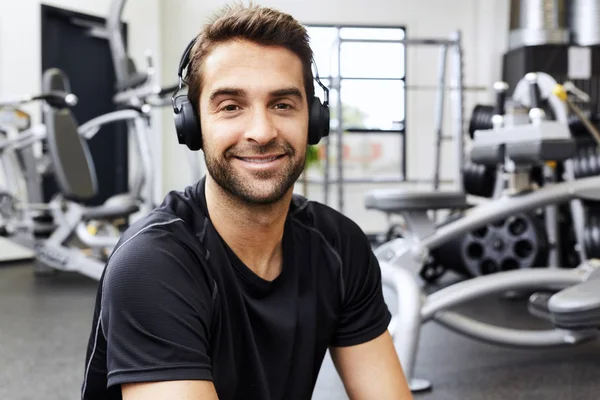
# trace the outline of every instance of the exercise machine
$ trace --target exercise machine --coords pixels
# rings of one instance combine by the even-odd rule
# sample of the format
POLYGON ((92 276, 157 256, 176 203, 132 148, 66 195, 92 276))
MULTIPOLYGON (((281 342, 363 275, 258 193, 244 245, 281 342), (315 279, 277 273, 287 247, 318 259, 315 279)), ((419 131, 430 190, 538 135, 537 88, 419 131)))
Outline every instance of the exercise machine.
POLYGON ((413 377, 421 326, 432 320, 451 330, 471 338, 493 344, 515 347, 540 348, 576 345, 597 338, 600 325, 600 282, 597 261, 586 257, 582 244, 583 216, 574 217, 574 229, 580 245, 581 263, 575 268, 530 268, 501 270, 456 283, 426 295, 420 276, 431 252, 445 243, 494 223, 508 223, 515 214, 532 212, 562 203, 570 203, 572 212, 583 213, 582 201, 600 201, 600 177, 596 176, 575 179, 570 159, 575 151, 575 144, 568 128, 566 105, 555 96, 549 100, 556 120, 548 120, 544 111, 539 106, 540 93, 539 74, 530 74, 519 83, 529 94, 529 112, 517 121, 504 114, 504 97, 500 95, 492 129, 475 132, 470 158, 486 163, 508 165, 503 194, 482 205, 470 207, 463 192, 413 192, 401 190, 376 190, 365 194, 365 206, 369 209, 402 215, 407 227, 402 236, 378 247, 375 252, 381 266, 383 283, 395 289, 399 310, 393 318, 389 328, 412 391, 429 390, 431 382, 413 377), (511 329, 482 322, 448 310, 483 296, 518 290, 536 291, 529 299, 529 309, 532 315, 544 317, 553 324, 554 329, 538 331, 511 329), (562 162, 565 166, 565 180, 532 190, 528 166, 547 162, 562 162), (427 213, 433 209, 467 209, 462 217, 437 228, 427 213))
MULTIPOLYGON (((126 218, 140 209, 136 204, 124 202, 120 198, 114 201, 108 200, 102 206, 88 207, 82 205, 81 201, 94 196, 97 190, 97 181, 91 155, 86 141, 69 108, 73 103, 74 95, 63 92, 50 92, 32 99, 26 98, 9 104, 29 102, 35 100, 43 101, 44 124, 36 125, 21 132, 15 137, 0 142, 0 155, 2 159, 11 151, 22 164, 20 168, 12 168, 13 173, 24 173, 23 179, 28 182, 28 187, 36 188, 37 173, 28 171, 36 171, 39 161, 30 151, 33 145, 44 139, 47 143, 51 168, 60 191, 48 204, 32 202, 30 194, 24 199, 7 192, 3 196, 3 217, 5 221, 5 233, 8 240, 33 251, 36 258, 36 273, 46 273, 60 270, 78 272, 96 280, 100 279, 106 260, 85 253, 85 249, 106 249, 105 254, 110 253, 119 239, 118 235, 90 235, 86 225, 91 221, 100 221, 109 224, 116 220, 126 218), (72 245, 74 239, 86 247, 82 248, 72 245)), ((102 122, 113 121, 122 113, 112 118, 108 117, 88 125, 88 129, 96 129, 102 122)), ((18 177, 8 177, 6 181, 18 181, 18 177)), ((52 73, 57 80, 59 75, 52 73)))
MULTIPOLYGON (((152 109, 158 107, 171 106, 171 96, 177 87, 178 83, 165 87, 161 87, 151 53, 146 53, 147 68, 142 72, 138 71, 134 61, 127 55, 122 30, 122 16, 127 0, 112 0, 108 14, 106 28, 117 82, 116 91, 113 100, 119 107, 143 110, 147 117, 148 130, 144 137, 136 137, 140 144, 145 138, 145 143, 141 147, 147 156, 142 161, 145 178, 143 182, 136 180, 138 184, 145 182, 147 186, 147 193, 153 193, 154 177, 151 161, 153 148, 150 144, 149 138, 150 128, 150 113, 152 109)), ((196 152, 186 151, 191 171, 192 183, 200 180, 203 174, 201 165, 196 152)), ((128 125, 129 129, 133 129, 132 125, 128 125)))

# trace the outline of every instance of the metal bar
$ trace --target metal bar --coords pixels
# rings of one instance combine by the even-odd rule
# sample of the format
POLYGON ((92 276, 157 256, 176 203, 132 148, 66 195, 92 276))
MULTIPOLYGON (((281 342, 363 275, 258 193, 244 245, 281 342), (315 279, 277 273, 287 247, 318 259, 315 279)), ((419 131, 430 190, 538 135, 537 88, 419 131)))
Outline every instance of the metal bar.
MULTIPOLYGON (((338 141, 338 148, 337 155, 338 161, 337 165, 338 169, 338 211, 343 213, 344 205, 344 189, 343 182, 344 184, 343 173, 343 137, 344 133, 343 120, 341 82, 340 80, 337 99, 338 115, 338 123, 337 127, 338 141)), ((338 75, 341 75, 341 45, 342 41, 340 37, 339 38, 341 28, 338 28, 338 44, 337 48, 338 66, 338 75)))
POLYGON ((121 29, 121 17, 126 0, 113 0, 111 4, 108 17, 106 23, 108 34, 108 39, 117 80, 119 84, 126 82, 129 77, 128 64, 128 60, 125 49, 124 41, 121 29))
MULTIPOLYGON (((382 177, 378 178, 345 178, 343 183, 354 184, 373 184, 390 183, 423 184, 429 184, 433 182, 429 179, 404 179, 401 177, 382 177)), ((321 184, 326 181, 335 184, 339 183, 339 179, 331 180, 322 179, 314 178, 310 178, 306 180, 308 184, 321 184)), ((444 179, 440 179, 440 183, 445 184, 451 184, 455 182, 452 180, 444 179)))
POLYGON ((440 160, 441 156, 442 136, 444 108, 444 101, 445 99, 443 87, 445 86, 446 64, 446 59, 448 48, 447 46, 443 46, 440 50, 440 58, 438 68, 438 76, 439 88, 437 92, 437 99, 434 118, 435 122, 436 144, 436 151, 434 159, 435 163, 434 169, 433 186, 434 191, 437 191, 439 187, 440 172, 441 164, 440 160))
MULTIPOLYGON (((404 88, 406 90, 438 90, 440 86, 434 85, 405 85, 404 88)), ((467 91, 476 92, 488 91, 490 88, 483 86, 463 86, 463 90, 467 91)), ((442 88, 446 91, 452 91, 460 89, 458 86, 449 85, 442 88)))
POLYGON ((107 124, 127 120, 132 120, 143 116, 137 111, 128 109, 126 110, 121 110, 102 115, 94 118, 79 126, 78 130, 79 134, 89 140, 96 134, 101 127, 107 124))
POLYGON ((455 44, 454 49, 455 55, 454 59, 455 63, 455 77, 452 85, 457 87, 458 89, 453 92, 455 97, 454 102, 456 111, 454 117, 456 139, 454 142, 456 155, 457 159, 455 163, 456 167, 456 175, 457 189, 462 191, 464 188, 463 177, 462 172, 464 168, 464 109, 464 94, 463 87, 464 81, 463 58, 461 39, 462 37, 461 32, 457 31, 453 36, 455 37, 455 44))
MULTIPOLYGON (((576 246, 576 250, 579 255, 582 262, 588 259, 586 248, 584 245, 584 237, 586 221, 585 220, 586 213, 582 201, 579 199, 574 199, 570 201, 569 206, 572 218, 572 224, 578 246, 576 246)), ((567 159, 564 163, 565 174, 568 181, 576 181, 575 177, 573 161, 567 159)))
POLYGON ((594 331, 570 331, 554 329, 535 330, 506 328, 474 320, 454 312, 445 311, 439 313, 436 317, 435 321, 439 324, 455 332, 467 337, 487 343, 502 346, 521 348, 544 348, 571 347, 576 344, 582 344, 592 339, 597 338, 598 334, 594 331))
MULTIPOLYGON (((320 78, 322 81, 327 80, 371 80, 378 81, 376 80, 387 81, 399 81, 406 82, 406 76, 400 77, 337 77, 325 76, 320 78)), ((416 84, 411 84, 407 85, 403 85, 403 89, 408 90, 438 90, 440 86, 436 85, 416 84)), ((490 88, 486 86, 470 85, 463 85, 463 90, 473 92, 487 92, 490 88)), ((451 91, 460 89, 456 86, 448 85, 450 86, 444 86, 444 90, 451 91)), ((331 86, 328 88, 336 90, 338 89, 331 86)))
POLYGON ((346 128, 345 132, 350 134, 354 133, 365 134, 393 134, 404 135, 406 134, 405 130, 395 129, 379 129, 357 128, 346 128))
POLYGON ((482 297, 497 293, 502 293, 508 290, 522 290, 561 289, 582 282, 586 275, 583 268, 577 269, 525 269, 501 272, 491 275, 482 276, 469 280, 458 282, 437 291, 428 296, 421 310, 422 321, 427 321, 434 317, 437 313, 478 299, 482 297))
POLYGON ((341 77, 338 79, 343 80, 358 80, 377 81, 404 81, 404 77, 362 77, 348 76, 346 77, 341 77))
POLYGON ((423 239, 422 245, 429 249, 434 249, 454 238, 485 225, 521 212, 527 212, 534 209, 570 201, 579 197, 584 197, 589 193, 593 193, 591 188, 598 188, 600 184, 600 176, 594 176, 571 181, 561 182, 538 190, 526 195, 505 197, 470 209, 465 216, 450 224, 439 227, 433 235, 423 239))
POLYGON ((416 38, 396 40, 392 39, 346 39, 340 38, 340 43, 389 43, 393 44, 416 45, 428 45, 451 46, 455 45, 459 42, 457 40, 447 39, 421 38, 422 39, 416 38))

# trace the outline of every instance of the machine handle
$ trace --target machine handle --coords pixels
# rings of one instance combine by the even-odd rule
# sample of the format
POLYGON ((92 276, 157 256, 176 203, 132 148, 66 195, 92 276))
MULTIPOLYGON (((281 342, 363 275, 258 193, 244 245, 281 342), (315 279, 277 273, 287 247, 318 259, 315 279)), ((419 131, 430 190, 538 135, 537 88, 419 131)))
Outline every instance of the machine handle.
POLYGON ((541 95, 539 87, 537 83, 538 78, 536 73, 528 73, 526 76, 527 81, 529 82, 530 98, 530 109, 540 108, 541 99, 541 95))
POLYGON ((494 108, 494 115, 504 116, 506 111, 505 112, 506 93, 508 89, 508 83, 500 81, 495 83, 494 83, 493 87, 496 93, 496 102, 494 108))

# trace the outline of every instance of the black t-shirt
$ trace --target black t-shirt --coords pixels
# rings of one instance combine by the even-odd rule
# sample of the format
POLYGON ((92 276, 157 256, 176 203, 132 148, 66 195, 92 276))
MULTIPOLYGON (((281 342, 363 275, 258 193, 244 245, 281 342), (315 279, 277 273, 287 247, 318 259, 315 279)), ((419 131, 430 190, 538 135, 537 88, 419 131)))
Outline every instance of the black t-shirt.
POLYGON ((294 195, 285 224, 283 239, 283 266, 280 275, 273 281, 264 280, 252 272, 228 247, 211 224, 206 207, 203 180, 181 192, 170 192, 159 207, 134 224, 125 232, 110 258, 99 285, 86 359, 82 399, 121 399, 120 383, 180 380, 212 380, 220 400, 237 399, 251 400, 310 399, 324 357, 329 346, 348 346, 366 342, 385 332, 391 317, 382 295, 380 270, 366 237, 358 226, 342 214, 326 206, 294 195))

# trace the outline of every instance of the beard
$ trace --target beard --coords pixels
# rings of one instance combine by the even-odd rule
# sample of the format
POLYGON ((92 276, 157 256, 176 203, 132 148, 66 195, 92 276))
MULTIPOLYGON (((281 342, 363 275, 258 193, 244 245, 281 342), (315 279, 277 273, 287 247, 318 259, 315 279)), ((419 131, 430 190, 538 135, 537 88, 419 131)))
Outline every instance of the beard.
POLYGON ((209 149, 203 151, 207 170, 216 183, 226 192, 244 203, 252 205, 268 205, 280 201, 288 192, 300 176, 304 168, 306 156, 306 151, 299 155, 292 146, 284 142, 271 142, 264 146, 251 146, 242 148, 232 147, 226 150, 220 157, 209 149), (236 155, 252 156, 267 154, 270 153, 285 153, 285 164, 276 170, 260 171, 244 171, 234 166, 236 155))

